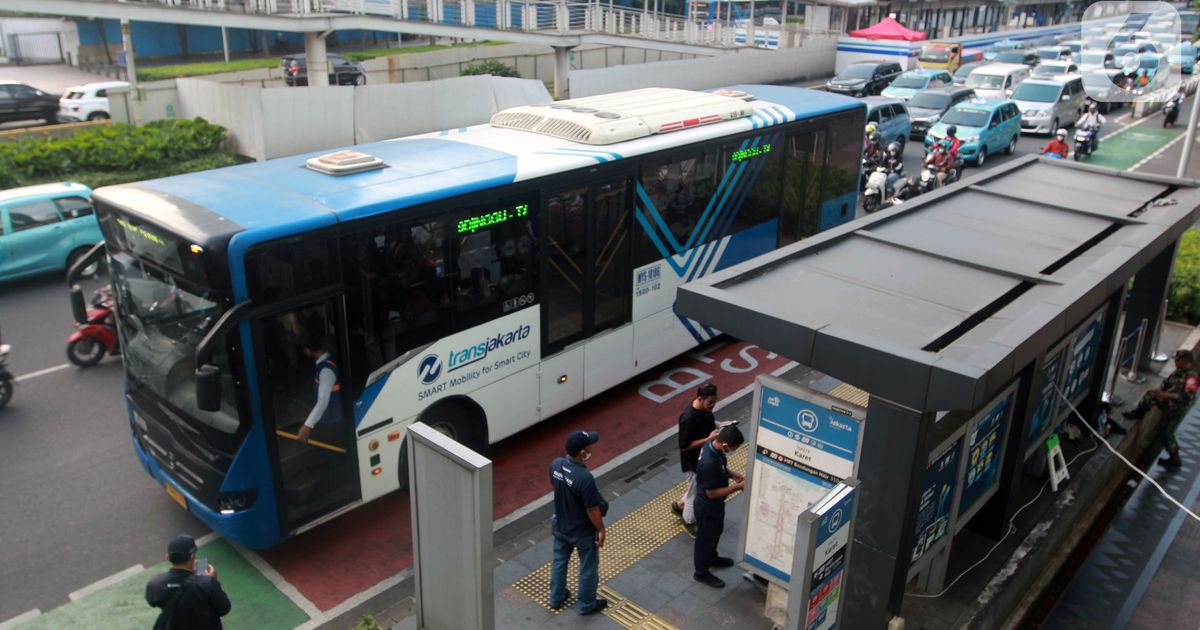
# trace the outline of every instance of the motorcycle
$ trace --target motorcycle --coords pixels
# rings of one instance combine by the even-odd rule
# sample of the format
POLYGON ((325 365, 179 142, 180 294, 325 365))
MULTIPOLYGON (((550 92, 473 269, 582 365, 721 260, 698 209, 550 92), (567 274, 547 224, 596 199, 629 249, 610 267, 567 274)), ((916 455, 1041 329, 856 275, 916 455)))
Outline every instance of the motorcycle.
POLYGON ((916 183, 907 177, 901 177, 893 184, 893 191, 890 201, 891 205, 897 205, 916 197, 920 192, 919 188, 916 183))
POLYGON ((119 340, 116 329, 113 297, 111 287, 106 285, 95 292, 83 322, 75 321, 76 330, 69 337, 66 349, 67 357, 71 363, 84 368, 94 366, 99 363, 106 353, 116 355, 120 353, 119 340))
POLYGON ((1164 119, 1162 125, 1163 127, 1174 126, 1178 116, 1179 110, 1179 103, 1173 100, 1169 100, 1164 104, 1163 111, 1164 119))
POLYGON ((14 391, 15 383, 15 379, 8 370, 6 365, 11 346, 7 344, 0 343, 0 408, 3 408, 11 399, 14 391))
MULTIPOLYGON (((947 173, 942 184, 947 185, 954 183, 958 180, 963 166, 963 162, 961 158, 956 158, 954 164, 947 173)), ((938 187, 936 179, 937 170, 933 165, 933 154, 929 153, 925 157, 923 164, 925 170, 929 171, 932 177, 932 184, 935 188, 938 187)))
POLYGON ((867 213, 871 213, 881 208, 887 195, 886 191, 888 173, 886 169, 882 167, 876 167, 867 178, 867 181, 863 191, 863 205, 864 209, 867 213))
POLYGON ((1074 137, 1075 145, 1073 156, 1076 161, 1080 160, 1083 156, 1089 156, 1095 151, 1098 146, 1098 142, 1096 138, 1096 130, 1088 128, 1080 128, 1075 131, 1074 137))
POLYGON ((927 165, 921 172, 918 180, 915 185, 915 194, 918 195, 930 192, 937 187, 936 172, 932 166, 927 165))

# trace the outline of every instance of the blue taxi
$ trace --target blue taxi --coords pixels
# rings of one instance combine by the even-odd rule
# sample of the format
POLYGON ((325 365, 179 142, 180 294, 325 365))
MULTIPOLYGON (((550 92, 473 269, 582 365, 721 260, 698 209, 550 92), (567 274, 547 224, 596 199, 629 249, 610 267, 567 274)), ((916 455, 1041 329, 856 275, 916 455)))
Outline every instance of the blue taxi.
POLYGON ((1181 42, 1174 47, 1168 52, 1167 57, 1172 67, 1177 68, 1184 74, 1192 74, 1194 69, 1198 54, 1196 46, 1190 42, 1181 42))
MULTIPOLYGON (((78 183, 65 182, 11 189, 0 192, 0 282, 52 271, 65 271, 76 260, 103 239, 93 208, 90 188, 78 183)), ((90 275, 96 271, 94 266, 83 275, 90 275)))
POLYGON ((1009 155, 1015 151, 1020 133, 1021 115, 1017 105, 1012 100, 1002 99, 987 100, 981 99, 972 99, 953 106, 927 133, 924 145, 928 148, 946 136, 946 127, 953 125, 957 127, 956 134, 960 141, 959 155, 966 161, 972 162, 977 166, 983 166, 988 156, 1001 151, 1009 155))
POLYGON ((920 69, 904 72, 892 81, 890 85, 881 91, 881 96, 900 99, 906 101, 919 92, 928 88, 953 84, 953 78, 949 71, 938 69, 920 69))

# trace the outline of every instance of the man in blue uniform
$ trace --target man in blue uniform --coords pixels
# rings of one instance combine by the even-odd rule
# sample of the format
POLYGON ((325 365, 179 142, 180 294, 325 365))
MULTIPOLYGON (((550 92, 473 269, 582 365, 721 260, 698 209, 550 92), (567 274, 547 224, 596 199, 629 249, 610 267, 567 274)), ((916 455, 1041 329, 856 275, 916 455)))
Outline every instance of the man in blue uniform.
POLYGON ((695 510, 698 528, 694 548, 694 580, 714 588, 724 588, 725 582, 711 573, 711 567, 723 568, 733 566, 733 559, 717 555, 717 547, 724 528, 725 502, 728 496, 744 488, 744 476, 728 469, 727 455, 733 452, 745 442, 744 437, 736 426, 729 425, 722 428, 715 439, 702 446, 696 472, 697 491, 695 501, 695 510), (734 483, 729 483, 730 478, 734 478, 734 483))
POLYGON ((340 381, 340 373, 329 349, 329 343, 316 339, 308 339, 302 345, 302 352, 315 362, 314 377, 315 403, 298 434, 299 441, 306 441, 311 437, 325 443, 340 443, 340 431, 339 422, 341 418, 340 381))
POLYGON ((596 486, 595 479, 584 463, 591 457, 591 447, 599 439, 596 432, 574 431, 567 437, 565 447, 567 456, 556 458, 550 466, 550 479, 554 492, 554 513, 551 524, 554 541, 550 591, 550 604, 553 609, 560 609, 571 595, 566 588, 567 568, 572 551, 579 553, 578 610, 581 615, 590 615, 606 608, 609 601, 595 597, 598 585, 599 549, 603 546, 606 534, 602 510, 603 500, 596 486))

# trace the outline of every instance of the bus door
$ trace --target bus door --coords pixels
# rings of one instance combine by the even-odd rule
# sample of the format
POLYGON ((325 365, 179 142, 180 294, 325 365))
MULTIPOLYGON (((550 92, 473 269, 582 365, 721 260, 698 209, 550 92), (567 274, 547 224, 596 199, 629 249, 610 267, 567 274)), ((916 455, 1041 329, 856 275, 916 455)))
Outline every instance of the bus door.
POLYGON ((543 331, 542 418, 547 417, 626 379, 634 372, 632 327, 623 326, 630 322, 631 302, 630 183, 628 178, 613 178, 589 184, 548 188, 543 205, 543 236, 546 265, 543 271, 543 331))
POLYGON ((264 426, 274 444, 273 455, 277 481, 276 486, 283 530, 288 532, 358 499, 360 486, 357 474, 353 416, 347 388, 346 351, 341 345, 341 321, 334 300, 328 300, 261 317, 254 322, 264 426), (318 402, 322 378, 333 381, 324 400, 323 411, 318 402), (314 420, 307 443, 297 439, 309 418, 314 420))
POLYGON ((822 193, 821 179, 827 151, 826 128, 817 127, 798 131, 789 135, 787 139, 787 148, 790 159, 786 160, 784 190, 780 224, 779 243, 781 247, 819 232, 820 204, 822 193))

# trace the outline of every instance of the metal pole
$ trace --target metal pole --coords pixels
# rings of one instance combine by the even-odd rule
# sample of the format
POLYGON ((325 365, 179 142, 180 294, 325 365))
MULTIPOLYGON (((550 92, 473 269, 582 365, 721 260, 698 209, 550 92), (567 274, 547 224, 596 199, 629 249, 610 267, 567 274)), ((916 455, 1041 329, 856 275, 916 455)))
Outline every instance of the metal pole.
POLYGON ((230 52, 228 34, 226 27, 222 26, 221 28, 222 42, 225 63, 230 63, 230 52))
POLYGON ((1153 342, 1151 347, 1155 350, 1156 354, 1152 356, 1151 360, 1155 362, 1165 362, 1170 358, 1168 354, 1160 351, 1158 347, 1160 341, 1161 331, 1165 321, 1165 314, 1169 304, 1169 300, 1164 300, 1158 320, 1157 326, 1154 332, 1153 342))
POLYGON ((1122 359, 1126 343, 1125 339, 1120 339, 1116 355, 1116 362, 1108 389, 1104 394, 1103 399, 1115 406, 1123 405, 1123 401, 1116 391, 1116 387, 1117 379, 1120 373, 1122 359))
POLYGON ((1197 106, 1195 94, 1192 100, 1192 108, 1190 112, 1187 128, 1185 143, 1177 170, 1176 177, 1181 178, 1185 177, 1188 164, 1196 138, 1197 123, 1200 118, 1200 107, 1197 106))
POLYGON ((1139 374, 1139 369, 1145 336, 1148 325, 1147 319, 1143 318, 1139 326, 1139 332, 1135 346, 1134 358, 1129 371, 1126 375, 1126 379, 1131 382, 1140 383, 1145 381, 1145 377, 1139 374))

